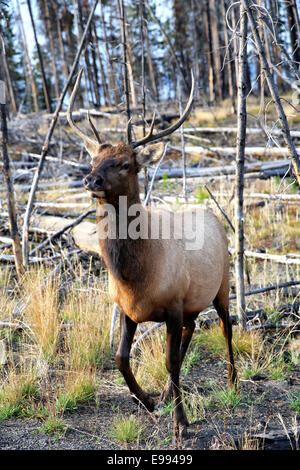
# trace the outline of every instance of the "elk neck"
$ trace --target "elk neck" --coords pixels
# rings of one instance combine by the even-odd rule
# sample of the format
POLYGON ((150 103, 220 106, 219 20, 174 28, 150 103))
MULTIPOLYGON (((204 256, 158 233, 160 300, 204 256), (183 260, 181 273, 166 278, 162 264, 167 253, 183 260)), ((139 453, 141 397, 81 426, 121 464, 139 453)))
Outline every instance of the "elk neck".
MULTIPOLYGON (((107 194, 106 200, 98 199, 97 213, 98 235, 104 228, 104 224, 108 225, 108 214, 110 211, 111 223, 116 224, 112 229, 112 236, 104 237, 99 235, 99 242, 103 258, 110 274, 117 280, 123 283, 133 286, 144 281, 146 273, 145 270, 145 257, 150 247, 150 240, 140 239, 132 239, 128 233, 128 229, 135 216, 127 214, 131 206, 136 204, 142 206, 139 194, 138 176, 136 175, 130 183, 126 196, 117 197, 114 195, 107 194)), ((147 209, 142 209, 147 213, 147 209)))

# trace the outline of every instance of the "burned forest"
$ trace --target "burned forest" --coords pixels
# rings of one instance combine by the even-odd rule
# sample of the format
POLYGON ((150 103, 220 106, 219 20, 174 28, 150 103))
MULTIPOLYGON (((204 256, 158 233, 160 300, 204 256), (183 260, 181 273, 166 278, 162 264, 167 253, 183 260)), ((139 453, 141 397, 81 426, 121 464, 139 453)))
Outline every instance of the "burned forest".
POLYGON ((0 450, 99 450, 138 457, 140 450, 179 456, 196 461, 198 451, 300 450, 300 4, 298 0, 71 0, 0 0, 0 117, 1 121, 0 190, 0 450), (159 236, 148 239, 149 226, 144 230, 142 215, 148 220, 175 221, 189 213, 195 216, 182 240, 171 227, 159 226, 159 236), (121 233, 121 199, 126 198, 126 238, 121 233), (134 221, 131 209, 136 203, 140 214, 134 221), (102 230, 106 219, 109 235, 102 230))

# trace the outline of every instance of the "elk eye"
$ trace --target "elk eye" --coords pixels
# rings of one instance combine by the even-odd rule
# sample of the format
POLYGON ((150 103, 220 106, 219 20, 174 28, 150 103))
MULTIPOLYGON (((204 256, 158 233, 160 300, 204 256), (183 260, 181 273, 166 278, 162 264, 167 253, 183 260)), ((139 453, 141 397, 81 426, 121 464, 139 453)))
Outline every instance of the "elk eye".
POLYGON ((130 165, 127 161, 126 164, 125 162, 122 166, 122 169, 126 170, 129 169, 130 165))

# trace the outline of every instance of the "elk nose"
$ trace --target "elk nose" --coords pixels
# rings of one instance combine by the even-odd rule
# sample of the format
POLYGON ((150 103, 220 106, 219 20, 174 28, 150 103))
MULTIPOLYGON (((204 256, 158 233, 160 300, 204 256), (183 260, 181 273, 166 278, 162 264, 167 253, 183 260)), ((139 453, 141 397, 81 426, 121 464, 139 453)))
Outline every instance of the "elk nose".
POLYGON ((102 177, 98 175, 94 175, 90 174, 91 175, 87 175, 84 180, 84 186, 88 189, 98 189, 102 187, 103 183, 103 179, 102 177))

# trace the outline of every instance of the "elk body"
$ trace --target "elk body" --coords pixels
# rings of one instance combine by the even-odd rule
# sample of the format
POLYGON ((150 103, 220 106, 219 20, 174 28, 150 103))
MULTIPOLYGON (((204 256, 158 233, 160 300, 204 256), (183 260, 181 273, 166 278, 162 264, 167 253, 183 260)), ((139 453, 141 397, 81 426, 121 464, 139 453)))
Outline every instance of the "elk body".
POLYGON ((97 220, 100 231, 104 221, 104 213, 111 211, 115 214, 116 228, 113 238, 99 236, 101 253, 109 272, 109 288, 112 298, 120 307, 121 336, 116 358, 117 365, 124 377, 134 399, 141 403, 150 411, 154 411, 154 400, 142 390, 136 381, 129 364, 131 346, 138 323, 148 321, 165 322, 167 331, 166 364, 168 372, 168 381, 161 395, 161 401, 173 396, 175 404, 174 415, 174 424, 175 434, 185 433, 188 423, 183 408, 179 383, 180 368, 192 336, 198 314, 213 302, 219 316, 222 330, 226 340, 228 357, 228 378, 230 384, 234 384, 236 377, 231 341, 232 337, 232 329, 229 314, 229 260, 226 236, 222 225, 212 213, 199 207, 196 214, 201 216, 203 236, 198 250, 185 250, 185 239, 176 239, 171 235, 169 239, 145 237, 141 238, 130 238, 127 233, 120 236, 121 222, 121 212, 120 203, 122 196, 126 206, 126 228, 134 218, 130 215, 130 208, 134 206, 139 210, 143 220, 147 222, 148 232, 152 222, 163 221, 166 216, 166 212, 144 207, 141 203, 139 194, 138 173, 142 167, 155 162, 161 157, 164 147, 162 143, 148 145, 139 152, 135 150, 139 145, 156 140, 174 131, 186 118, 191 108, 193 93, 193 85, 190 98, 185 110, 178 122, 166 130, 156 134, 152 133, 152 125, 147 136, 141 140, 130 145, 119 143, 118 145, 102 144, 96 132, 97 142, 84 134, 72 120, 72 110, 81 75, 81 71, 70 100, 68 115, 69 123, 82 138, 92 158, 92 171, 84 180, 85 189, 97 200, 97 220))

